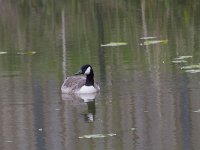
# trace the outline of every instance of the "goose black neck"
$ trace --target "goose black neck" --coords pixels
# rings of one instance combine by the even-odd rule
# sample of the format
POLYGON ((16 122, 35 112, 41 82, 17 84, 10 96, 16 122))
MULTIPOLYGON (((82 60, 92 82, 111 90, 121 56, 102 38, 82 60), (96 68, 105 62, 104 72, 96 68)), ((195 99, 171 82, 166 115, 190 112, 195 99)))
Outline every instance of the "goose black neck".
POLYGON ((88 86, 94 86, 94 74, 92 68, 90 74, 89 73, 86 77, 86 81, 85 85, 88 86))

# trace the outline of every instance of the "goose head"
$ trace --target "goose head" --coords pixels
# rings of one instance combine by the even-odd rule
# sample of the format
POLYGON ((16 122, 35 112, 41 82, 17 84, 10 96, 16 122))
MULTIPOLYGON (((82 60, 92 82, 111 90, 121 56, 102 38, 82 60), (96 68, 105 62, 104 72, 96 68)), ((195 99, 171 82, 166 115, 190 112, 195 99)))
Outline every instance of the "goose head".
POLYGON ((93 71, 91 65, 87 64, 85 65, 83 65, 77 73, 74 74, 77 75, 83 74, 87 76, 88 75, 93 74, 93 71))

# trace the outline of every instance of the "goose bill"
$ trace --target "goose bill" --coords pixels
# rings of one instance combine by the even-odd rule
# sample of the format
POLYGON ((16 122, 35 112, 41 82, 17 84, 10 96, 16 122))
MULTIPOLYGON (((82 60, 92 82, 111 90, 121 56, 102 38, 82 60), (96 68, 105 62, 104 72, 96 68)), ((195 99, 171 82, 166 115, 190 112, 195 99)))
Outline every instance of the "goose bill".
POLYGON ((76 73, 74 74, 76 75, 78 75, 82 74, 82 70, 80 70, 76 73))

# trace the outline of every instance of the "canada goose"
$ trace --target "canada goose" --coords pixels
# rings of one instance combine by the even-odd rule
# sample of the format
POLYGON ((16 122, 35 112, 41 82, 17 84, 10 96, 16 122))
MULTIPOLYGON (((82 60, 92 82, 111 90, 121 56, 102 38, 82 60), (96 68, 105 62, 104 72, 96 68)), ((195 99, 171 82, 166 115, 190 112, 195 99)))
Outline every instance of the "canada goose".
POLYGON ((78 75, 82 74, 87 76, 86 77, 82 76, 73 76, 67 77, 62 85, 61 89, 62 93, 75 94, 92 93, 98 92, 100 89, 100 88, 97 82, 94 81, 94 75, 93 70, 91 66, 92 65, 86 64, 88 65, 83 65, 80 69, 75 75, 78 75))

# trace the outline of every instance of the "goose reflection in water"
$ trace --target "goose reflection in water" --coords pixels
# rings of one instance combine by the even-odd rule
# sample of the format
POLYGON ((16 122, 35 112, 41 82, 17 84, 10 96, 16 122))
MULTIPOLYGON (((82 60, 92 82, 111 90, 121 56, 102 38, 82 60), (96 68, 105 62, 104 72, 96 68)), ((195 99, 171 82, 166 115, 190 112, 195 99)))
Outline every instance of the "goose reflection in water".
POLYGON ((87 107, 87 112, 86 112, 82 115, 84 115, 84 120, 87 122, 94 122, 95 120, 96 108, 95 104, 95 100, 96 96, 100 93, 88 93, 86 94, 62 94, 62 99, 70 105, 76 107, 78 107, 84 104, 85 105, 86 103, 87 107))

